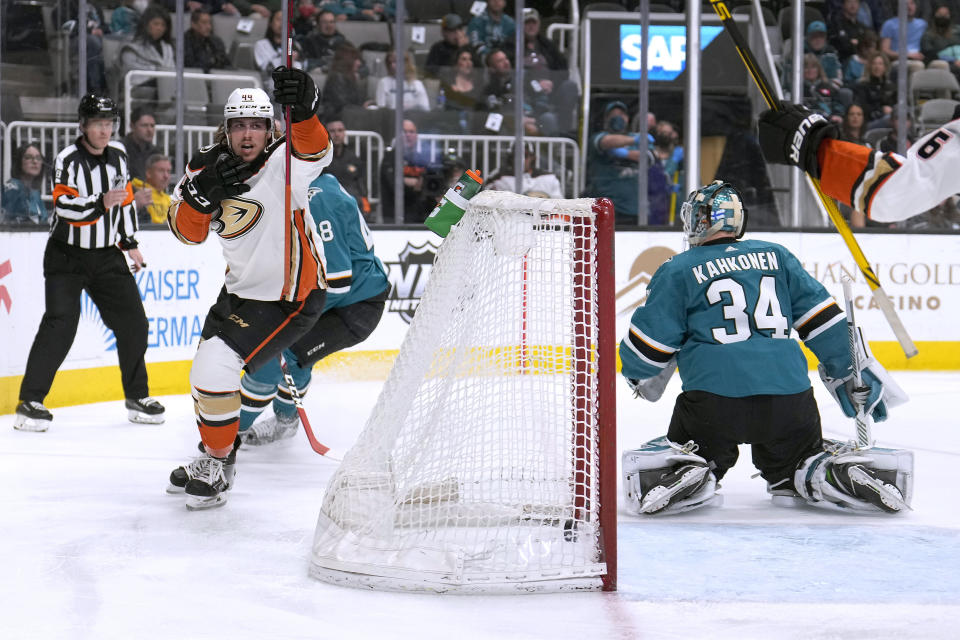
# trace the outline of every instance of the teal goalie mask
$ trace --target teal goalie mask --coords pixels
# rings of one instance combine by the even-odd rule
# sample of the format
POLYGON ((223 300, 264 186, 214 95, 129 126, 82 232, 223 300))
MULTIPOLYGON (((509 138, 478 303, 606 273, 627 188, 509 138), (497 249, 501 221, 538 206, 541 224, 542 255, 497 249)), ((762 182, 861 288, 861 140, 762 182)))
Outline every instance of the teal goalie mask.
POLYGON ((745 230, 747 213, 741 196, 737 190, 729 184, 722 181, 717 180, 691 193, 681 207, 681 216, 684 227, 684 234, 691 246, 696 246, 708 241, 716 234, 722 232, 734 232, 737 238, 741 238, 745 230))

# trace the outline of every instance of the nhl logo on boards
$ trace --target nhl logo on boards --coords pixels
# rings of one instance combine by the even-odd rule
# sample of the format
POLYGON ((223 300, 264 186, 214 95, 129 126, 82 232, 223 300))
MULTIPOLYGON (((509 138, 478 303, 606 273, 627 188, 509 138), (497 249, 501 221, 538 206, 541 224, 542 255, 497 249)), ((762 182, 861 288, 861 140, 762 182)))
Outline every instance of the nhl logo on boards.
POLYGON ((390 290, 387 300, 386 311, 397 313, 404 322, 411 323, 430 275, 438 247, 428 241, 422 245, 413 245, 408 242, 400 253, 398 262, 386 262, 390 286, 390 290))

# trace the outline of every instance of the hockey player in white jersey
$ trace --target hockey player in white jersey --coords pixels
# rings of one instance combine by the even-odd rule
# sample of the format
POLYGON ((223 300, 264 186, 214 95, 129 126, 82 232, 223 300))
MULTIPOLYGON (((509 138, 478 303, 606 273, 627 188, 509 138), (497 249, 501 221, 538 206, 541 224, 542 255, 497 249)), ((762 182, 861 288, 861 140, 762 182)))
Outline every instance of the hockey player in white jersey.
POLYGON ((624 486, 629 507, 639 514, 674 513, 718 502, 717 483, 738 459, 738 444, 751 443, 752 459, 776 501, 803 501, 819 507, 868 512, 896 512, 906 507, 910 497, 913 456, 873 448, 861 449, 823 440, 819 412, 808 377, 806 359, 790 333, 793 329, 820 360, 822 379, 848 416, 853 417, 858 403, 876 422, 886 419, 893 383, 878 362, 870 360, 862 372, 863 386, 856 388, 843 312, 822 285, 810 275, 791 252, 779 244, 757 240, 739 240, 746 225, 746 213, 740 194, 730 185, 717 181, 692 193, 680 210, 690 248, 663 264, 649 281, 647 302, 633 313, 628 334, 619 345, 624 375, 637 396, 656 402, 677 365, 683 383, 666 436, 623 454, 624 486))
POLYGON ((190 464, 191 474, 185 488, 188 509, 203 509, 223 504, 233 479, 240 408, 240 380, 242 370, 251 371, 271 360, 314 325, 323 308, 326 288, 323 249, 308 209, 307 188, 331 160, 332 153, 326 130, 317 118, 318 92, 308 73, 280 66, 273 71, 275 102, 291 108, 291 141, 274 128, 274 109, 265 91, 255 88, 236 89, 224 106, 224 122, 215 135, 215 143, 194 155, 176 188, 167 223, 176 237, 186 244, 200 244, 212 232, 218 235, 227 267, 224 286, 206 318, 200 344, 192 364, 190 379, 204 455, 190 464), (287 144, 291 145, 290 210, 285 210, 285 156, 287 144))
POLYGON ((960 107, 954 112, 954 120, 929 133, 912 144, 904 157, 894 153, 882 153, 865 146, 839 140, 840 129, 822 116, 796 104, 781 103, 781 109, 764 111, 760 116, 759 133, 763 153, 768 162, 797 166, 820 179, 820 185, 824 193, 862 212, 870 219, 880 222, 894 222, 908 219, 937 205, 950 196, 960 192, 960 107))
MULTIPOLYGON (((332 354, 362 342, 373 332, 382 317, 389 286, 384 266, 375 253, 370 232, 353 196, 347 193, 335 177, 324 173, 311 183, 309 192, 310 210, 323 243, 327 264, 328 289, 324 311, 315 326, 282 353, 288 370, 300 396, 305 395, 312 379, 311 370, 314 364, 332 354)), ((298 413, 278 360, 273 360, 241 379, 241 398, 240 435, 244 444, 261 445, 294 436, 299 424, 298 413), (273 415, 254 423, 258 416, 272 402, 273 415)))

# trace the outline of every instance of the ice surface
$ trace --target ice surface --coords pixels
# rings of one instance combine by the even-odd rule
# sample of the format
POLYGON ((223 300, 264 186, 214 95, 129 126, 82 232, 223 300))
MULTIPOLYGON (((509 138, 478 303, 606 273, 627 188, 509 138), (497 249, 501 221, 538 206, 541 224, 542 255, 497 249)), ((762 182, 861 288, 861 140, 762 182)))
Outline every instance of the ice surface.
MULTIPOLYGON (((237 481, 225 508, 188 513, 181 497, 164 494, 168 472, 194 455, 197 437, 189 396, 165 397, 166 425, 131 425, 120 402, 56 409, 51 431, 42 434, 13 431, 11 415, 0 419, 0 639, 218 638, 456 639, 489 638, 960 638, 960 514, 957 492, 960 458, 959 373, 894 372, 913 400, 873 429, 879 445, 913 448, 916 453, 915 511, 897 516, 859 516, 772 506, 744 448, 739 463, 722 482, 725 505, 667 518, 641 518, 619 513, 620 587, 618 593, 520 596, 432 596, 361 591, 324 584, 307 577, 309 547, 322 494, 335 465, 312 452, 303 436, 259 449, 240 450, 237 481)), ((320 440, 340 450, 348 449, 376 399, 379 383, 338 383, 317 379, 305 403, 320 440)), ((679 385, 675 378, 658 404, 633 399, 619 383, 619 449, 632 448, 664 431, 679 385)), ((844 418, 816 380, 826 436, 852 438, 853 422, 844 418)))

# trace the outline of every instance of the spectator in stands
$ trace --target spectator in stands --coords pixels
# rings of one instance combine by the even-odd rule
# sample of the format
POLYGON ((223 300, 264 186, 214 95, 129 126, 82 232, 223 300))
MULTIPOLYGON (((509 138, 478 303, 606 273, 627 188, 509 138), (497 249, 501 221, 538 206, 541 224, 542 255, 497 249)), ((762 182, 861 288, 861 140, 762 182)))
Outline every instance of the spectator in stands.
MULTIPOLYGON (((557 131, 575 135, 576 111, 579 100, 579 94, 576 84, 569 79, 569 71, 567 59, 555 44, 540 31, 540 14, 535 8, 525 8, 523 14, 524 18, 523 33, 524 70, 528 83, 525 89, 534 96, 544 97, 550 105, 550 111, 557 116, 557 131)), ((510 38, 506 50, 512 53, 515 49, 514 38, 510 38)), ((536 99, 531 100, 528 95, 527 103, 535 103, 536 99)))
MULTIPOLYGON (((916 61, 922 69, 924 58, 920 48, 921 39, 927 27, 927 23, 916 15, 916 0, 907 0, 907 57, 909 61, 916 61)), ((899 36, 899 19, 895 16, 883 22, 880 33, 881 39, 881 50, 890 59, 897 59, 899 48, 898 40, 899 36)))
MULTIPOLYGON (((486 61, 488 82, 483 91, 481 103, 477 105, 484 110, 502 115, 505 121, 512 122, 514 94, 513 86, 514 74, 510 59, 502 49, 494 49, 487 54, 486 61)), ((557 131, 557 120, 555 114, 551 113, 547 96, 529 91, 526 95, 527 102, 523 110, 523 126, 526 135, 554 135, 557 131)))
POLYGON ((171 204, 171 197, 168 192, 172 170, 172 164, 170 158, 161 154, 153 154, 146 161, 145 179, 135 178, 131 179, 131 185, 134 190, 134 199, 137 204, 138 218, 141 224, 146 223, 162 224, 166 223, 168 210, 171 204))
POLYGON ((864 137, 866 130, 866 121, 863 107, 857 103, 852 103, 846 108, 840 128, 840 139, 859 144, 866 144, 864 137))
MULTIPOLYGON (((878 150, 884 153, 898 153, 898 140, 899 120, 897 108, 895 106, 889 115, 889 124, 890 130, 887 136, 881 139, 876 146, 878 150)), ((905 110, 906 116, 906 147, 909 148, 915 140, 915 133, 909 107, 905 110)))
POLYGON ((827 43, 827 31, 825 23, 816 19, 806 27, 805 53, 814 54, 823 68, 825 76, 838 87, 842 85, 842 67, 837 51, 827 43))
POLYGON ((854 101, 860 104, 864 109, 868 130, 877 127, 887 127, 890 114, 896 101, 896 86, 889 79, 889 67, 886 55, 879 52, 870 57, 861 79, 854 87, 854 101))
POLYGON ((942 60, 948 63, 950 69, 956 76, 960 77, 960 26, 954 23, 949 5, 941 4, 935 10, 930 27, 924 34, 921 40, 921 51, 927 64, 936 60, 942 60))
MULTIPOLYGON (((560 182, 555 174, 535 168, 536 155, 532 144, 524 144, 524 169, 522 179, 522 194, 527 196, 558 199, 564 197, 560 182)), ((512 146, 500 169, 489 178, 486 188, 493 190, 518 192, 515 187, 516 181, 513 165, 514 155, 514 149, 512 146)))
POLYGON ((482 109, 484 105, 481 77, 479 71, 475 69, 473 52, 468 46, 459 50, 454 67, 443 68, 440 91, 444 98, 444 109, 450 111, 457 111, 461 113, 460 122, 461 132, 465 134, 470 132, 470 112, 482 109))
POLYGON ((469 39, 466 33, 466 28, 460 16, 454 13, 450 13, 443 17, 441 24, 442 39, 431 45, 424 67, 426 75, 433 78, 441 78, 447 69, 452 69, 457 63, 457 59, 462 48, 469 44, 469 39))
POLYGON ((349 44, 345 37, 337 30, 335 14, 331 10, 323 9, 317 15, 315 29, 301 40, 304 56, 310 68, 319 68, 325 71, 329 71, 329 67, 338 46, 345 44, 349 44))
MULTIPOLYGON (((121 80, 130 70, 142 70, 155 71, 176 69, 171 36, 171 23, 170 14, 161 6, 152 4, 144 11, 132 41, 121 46, 119 55, 118 76, 121 80)), ((155 102, 157 95, 157 83, 155 78, 136 83, 132 92, 135 98, 155 102)))
POLYGON ((603 107, 601 129, 590 138, 588 152, 587 169, 588 175, 585 195, 589 197, 608 197, 614 202, 616 222, 623 224, 636 224, 639 205, 638 200, 638 163, 641 153, 647 154, 648 164, 648 223, 652 225, 666 224, 668 193, 666 175, 648 148, 648 144, 641 134, 628 134, 629 111, 622 101, 612 101, 603 107))
MULTIPOLYGON (((236 4, 225 0, 187 0, 185 8, 189 11, 204 10, 213 15, 220 13, 233 16, 245 15, 249 15, 250 11, 250 2, 241 2, 245 12, 241 12, 236 4)), ((175 11, 176 7, 168 1, 168 10, 175 11)))
POLYGON ((183 44, 184 66, 189 67, 201 68, 204 72, 208 72, 212 69, 231 69, 233 65, 228 57, 223 40, 213 32, 213 25, 211 16, 207 11, 200 9, 192 12, 190 18, 190 27, 185 31, 183 44))
POLYGON ((860 8, 860 0, 843 0, 840 11, 832 15, 829 21, 829 42, 836 50, 841 62, 844 63, 856 52, 858 44, 863 35, 870 27, 859 21, 858 16, 860 8))
POLYGON ((41 196, 43 184, 47 177, 47 166, 38 143, 30 142, 16 149, 13 154, 11 168, 11 178, 4 184, 2 192, 2 202, 3 222, 17 224, 42 224, 48 221, 49 214, 41 196))
POLYGON ((127 164, 131 178, 145 179, 146 173, 146 166, 148 157, 162 152, 154 143, 156 124, 156 119, 153 111, 146 107, 138 107, 131 113, 129 131, 122 141, 127 153, 127 164))
POLYGON ((356 0, 357 12, 349 18, 353 20, 378 21, 386 20, 388 16, 392 18, 395 13, 394 0, 390 0, 390 4, 389 11, 386 3, 381 0, 356 0))
MULTIPOLYGON (((105 92, 107 88, 106 68, 103 53, 103 38, 110 30, 99 5, 88 0, 86 4, 87 10, 86 22, 87 72, 87 88, 91 91, 105 92)), ((61 25, 61 32, 69 34, 70 49, 74 60, 78 59, 79 53, 77 18, 79 11, 79 0, 61 0, 55 4, 53 12, 54 24, 61 25)), ((74 82, 80 76, 78 72, 67 81, 74 82)))
POLYGON ((122 0, 119 6, 113 9, 110 18, 110 32, 115 36, 132 36, 135 32, 142 13, 148 5, 147 0, 122 0))
POLYGON ((297 6, 292 21, 294 33, 294 37, 301 40, 312 32, 316 23, 316 17, 319 10, 318 6, 311 0, 297 0, 297 6))
MULTIPOLYGON (((264 89, 268 95, 272 95, 273 87, 272 70, 278 66, 286 66, 286 59, 282 34, 283 25, 282 20, 282 12, 278 10, 272 14, 264 37, 256 42, 254 46, 254 55, 256 64, 261 73, 264 89)), ((293 66, 298 69, 303 68, 300 61, 301 53, 299 45, 294 40, 294 49, 292 54, 293 66)))
POLYGON ((347 133, 344 123, 340 120, 326 120, 326 126, 333 149, 333 159, 325 171, 335 176, 343 187, 356 201, 367 222, 373 222, 372 210, 368 197, 366 181, 366 168, 364 164, 354 151, 347 146, 347 133))
POLYGON ((820 112, 836 123, 841 123, 846 104, 841 100, 839 87, 828 78, 817 56, 808 52, 804 57, 804 88, 803 104, 812 110, 820 112))
POLYGON ((485 56, 492 50, 503 47, 508 40, 515 35, 516 27, 514 20, 503 12, 506 5, 506 0, 488 0, 484 12, 472 18, 467 28, 470 43, 480 56, 485 56))
POLYGON ((858 40, 856 52, 848 58, 844 66, 844 86, 853 88, 863 75, 864 69, 868 59, 878 52, 879 38, 875 32, 871 30, 866 30, 858 40))
MULTIPOLYGON (((857 20, 867 28, 875 31, 879 31, 887 16, 883 4, 883 0, 861 0, 858 4, 858 10, 856 16, 857 20)), ((828 21, 832 21, 839 14, 843 11, 843 6, 849 0, 827 0, 825 9, 828 21)))
POLYGON ((273 14, 281 11, 281 0, 258 0, 258 2, 249 2, 249 0, 234 0, 233 4, 237 9, 241 15, 247 16, 254 13, 263 18, 270 19, 273 14))
POLYGON ((325 120, 341 118, 344 108, 350 105, 367 107, 374 103, 366 98, 366 87, 360 76, 362 62, 359 50, 349 43, 344 43, 337 48, 330 66, 330 71, 323 92, 323 116, 325 120))
MULTIPOLYGON (((404 55, 405 63, 404 67, 403 102, 403 110, 411 110, 430 111, 430 103, 425 86, 417 76, 417 71, 412 54, 408 50, 404 55)), ((387 74, 379 79, 376 90, 375 103, 382 108, 395 108, 396 102, 396 53, 394 49, 386 54, 386 62, 387 74)))
MULTIPOLYGON (((418 132, 415 123, 410 120, 403 120, 404 154, 403 181, 404 185, 403 204, 405 222, 422 222, 437 203, 425 191, 425 180, 428 170, 432 169, 442 172, 442 165, 425 149, 418 149, 418 132)), ((395 154, 391 146, 386 151, 381 167, 380 178, 384 220, 389 222, 395 217, 394 178, 395 154)))
MULTIPOLYGON (((666 120, 660 120, 647 130, 653 134, 652 150, 658 165, 662 168, 668 182, 670 193, 670 200, 668 211, 677 214, 684 200, 685 193, 684 166, 684 151, 680 143, 680 137, 674 125, 666 120)), ((679 219, 675 214, 673 219, 679 219)))

